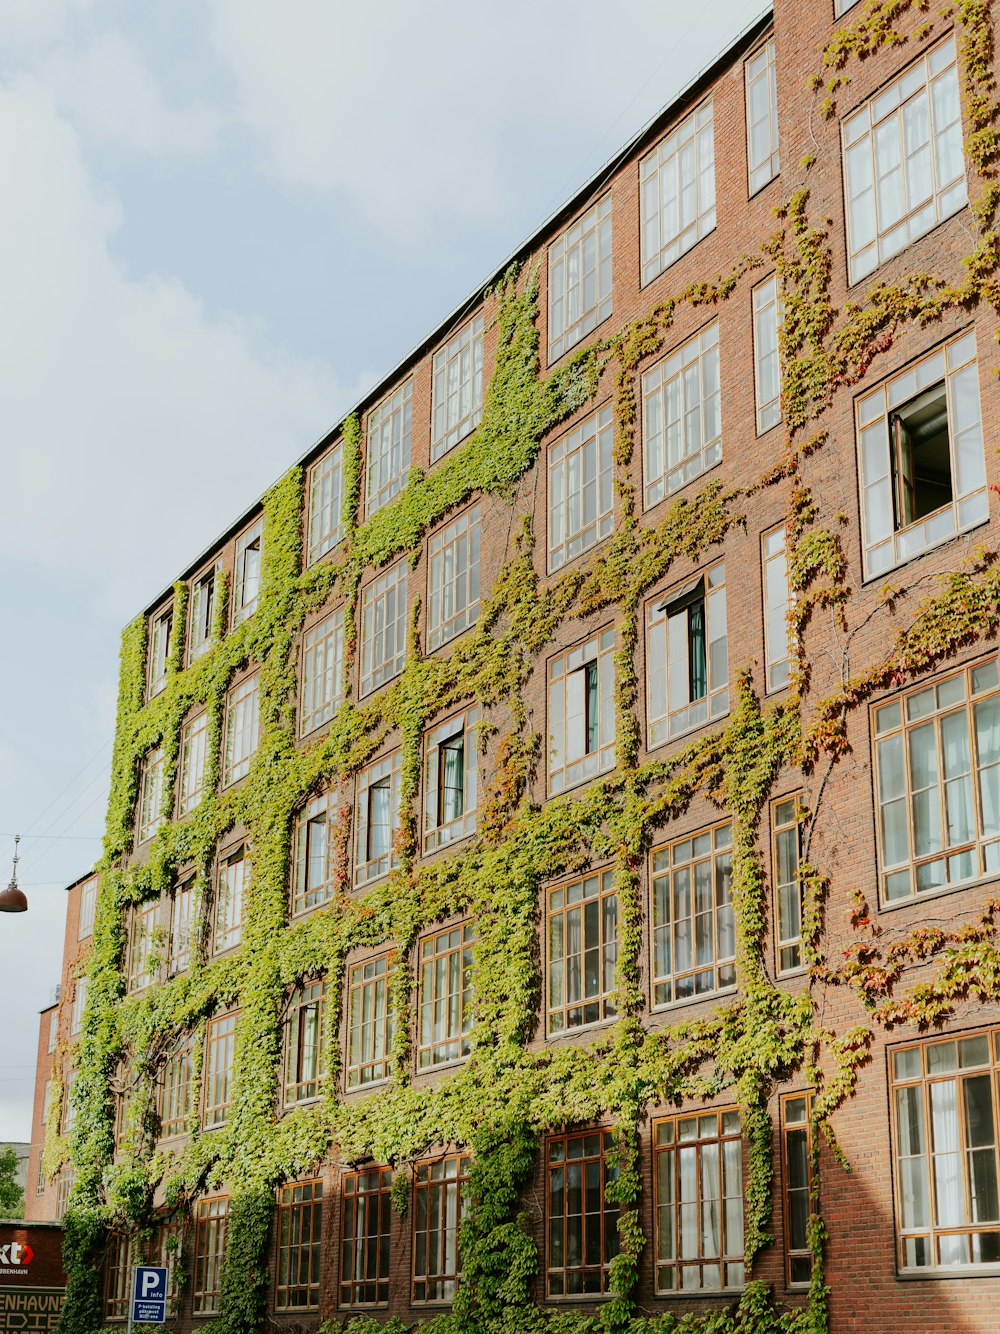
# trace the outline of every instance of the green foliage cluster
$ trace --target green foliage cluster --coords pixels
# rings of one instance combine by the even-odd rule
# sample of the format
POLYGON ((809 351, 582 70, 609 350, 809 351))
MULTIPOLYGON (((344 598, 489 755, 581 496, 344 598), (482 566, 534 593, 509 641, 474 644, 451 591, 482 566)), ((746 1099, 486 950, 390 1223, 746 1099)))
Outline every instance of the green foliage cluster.
POLYGON ((18 1160, 16 1152, 12 1145, 0 1146, 0 1218, 11 1219, 23 1217, 24 1191, 17 1181, 18 1160))

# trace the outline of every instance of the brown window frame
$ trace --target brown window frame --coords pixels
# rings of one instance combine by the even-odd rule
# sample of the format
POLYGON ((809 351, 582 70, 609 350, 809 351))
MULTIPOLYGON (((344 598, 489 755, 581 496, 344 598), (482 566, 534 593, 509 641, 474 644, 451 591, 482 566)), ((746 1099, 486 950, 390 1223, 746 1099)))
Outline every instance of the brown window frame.
POLYGON ((320 978, 297 987, 289 999, 284 1038, 284 1102, 289 1106, 316 1099, 320 1094, 324 1073, 323 1050, 323 1017, 325 997, 325 980, 320 978), (303 1054, 306 1049, 304 1027, 308 1024, 307 1013, 315 1007, 315 1025, 314 1044, 315 1072, 303 1079, 303 1054))
POLYGON ((336 863, 338 851, 334 818, 336 814, 335 793, 327 792, 312 799, 297 813, 295 825, 292 862, 291 915, 298 917, 330 902, 334 896, 337 879, 336 863), (322 855, 323 879, 312 885, 310 869, 314 861, 312 826, 318 823, 321 815, 325 844, 322 855))
POLYGON ((811 1190, 811 1173, 813 1142, 812 1125, 812 1093, 807 1091, 781 1095, 780 1104, 782 1193, 782 1203, 785 1279, 788 1288, 808 1288, 812 1275, 812 1253, 808 1245, 808 1228, 812 1213, 811 1190), (791 1194, 801 1195, 804 1191, 806 1205, 806 1243, 798 1246, 791 1245, 792 1221, 791 1194), (790 1136, 804 1136, 806 1175, 805 1185, 792 1185, 789 1146, 790 1136), (800 1119, 789 1120, 789 1107, 796 1107, 801 1102, 804 1113, 800 1119))
POLYGON ((606 1295, 609 1291, 610 1265, 619 1250, 618 1220, 619 1206, 607 1200, 607 1186, 617 1179, 618 1168, 607 1161, 614 1144, 614 1133, 603 1126, 548 1136, 545 1141, 545 1289, 547 1299, 557 1300, 606 1295), (571 1215, 568 1209, 570 1191, 566 1184, 567 1167, 572 1163, 580 1164, 583 1170, 581 1185, 581 1214, 571 1215), (580 1251, 582 1264, 568 1264, 567 1230, 570 1217, 579 1217, 581 1226, 580 1251), (587 1210, 586 1201, 589 1190, 586 1168, 594 1163, 598 1166, 600 1207, 587 1210), (594 1224, 587 1221, 596 1219, 599 1260, 587 1260, 589 1236, 594 1224), (562 1264, 553 1261, 553 1243, 558 1231, 562 1264), (554 1195, 556 1177, 560 1181, 558 1198, 554 1195), (553 1207, 554 1197, 562 1201, 558 1210, 553 1207), (579 1144, 580 1152, 570 1152, 579 1144))
POLYGON ((207 1024, 204 1043, 204 1084, 202 1104, 202 1128, 207 1129, 223 1125, 227 1118, 228 1111, 232 1104, 232 1072, 236 1027, 240 1010, 232 1010, 210 1019, 207 1024), (226 1101, 219 1103, 209 1102, 211 1086, 214 1078, 217 1083, 220 1072, 216 1070, 219 1049, 228 1049, 223 1080, 226 1101), (230 1025, 224 1031, 218 1032, 224 1025, 230 1025))
POLYGON ((274 1311, 310 1311, 319 1309, 321 1291, 323 1236, 323 1181, 319 1177, 306 1180, 286 1183, 278 1188, 275 1241, 274 1311), (289 1270, 294 1270, 295 1282, 289 1270), (305 1300, 293 1300, 304 1295, 305 1300))
POLYGON ((345 1053, 345 1087, 349 1091, 383 1083, 391 1077, 390 1061, 395 1029, 392 988, 399 955, 395 950, 389 950, 350 965, 347 971, 346 994, 345 1053), (375 1005, 380 982, 384 995, 384 1005, 381 1018, 373 1007, 373 1018, 366 1024, 364 1016, 367 991, 373 992, 375 1005), (366 1029, 371 1031, 372 1040, 370 1055, 364 1040, 366 1029), (359 1032, 362 1040, 355 1044, 355 1034, 359 1032), (379 1050, 377 1037, 381 1036, 381 1056, 379 1050))
POLYGON ((449 1303, 453 1298, 461 1277, 461 1259, 459 1240, 466 1200, 463 1188, 470 1182, 471 1157, 463 1152, 415 1162, 413 1180, 412 1281, 411 1300, 413 1305, 437 1305, 449 1303), (426 1240, 435 1236, 439 1257, 446 1257, 450 1245, 453 1249, 454 1263, 449 1266, 442 1260, 432 1272, 426 1263, 429 1248, 426 1240), (424 1270, 418 1273, 418 1238, 424 1237, 424 1270), (449 1187, 454 1187, 454 1222, 449 1221, 449 1187), (442 1196, 444 1203, 431 1204, 432 1191, 442 1196), (421 1214, 428 1224, 420 1228, 421 1214), (441 1168, 440 1176, 433 1176, 435 1168, 441 1168), (428 1286, 435 1289, 433 1295, 428 1294, 428 1286))
POLYGON ((338 1288, 339 1306, 347 1308, 387 1306, 393 1253, 391 1191, 393 1172, 389 1167, 375 1166, 342 1173, 341 1181, 341 1237, 338 1288), (369 1227, 372 1208, 375 1212, 376 1231, 372 1233, 369 1227))
POLYGON ((221 1291, 221 1281, 226 1249, 230 1198, 226 1194, 199 1199, 196 1208, 195 1248, 192 1276, 192 1314, 196 1316, 217 1315, 220 1309, 218 1301, 221 1291), (215 1284, 209 1288, 208 1282, 215 1284))
POLYGON ((418 944, 418 989, 416 1057, 418 1071, 428 1070, 465 1059, 471 1051, 472 1005, 472 947, 475 938, 473 923, 465 921, 421 937, 418 944), (457 1028, 450 1027, 451 1015, 446 1019, 449 1024, 447 1037, 434 1038, 434 1012, 443 1002, 439 993, 437 960, 448 959, 455 954, 459 957, 459 983, 457 991, 450 990, 450 964, 446 963, 444 1001, 453 996, 458 996, 457 1028), (438 943, 454 936, 458 939, 442 948, 435 948, 438 943), (429 1036, 425 1041, 425 1020, 429 1017, 429 1036))
POLYGON ((190 1113, 193 1040, 189 1033, 181 1036, 167 1054, 163 1064, 162 1075, 159 1085, 158 1108, 160 1123, 158 1139, 162 1140, 186 1134, 190 1113))
POLYGON ((112 1231, 107 1240, 104 1258, 103 1308, 105 1320, 118 1322, 127 1320, 130 1297, 130 1279, 135 1239, 128 1234, 112 1231))
POLYGON ((770 801, 770 831, 774 904, 773 928, 777 975, 782 976, 802 971, 805 966, 802 956, 803 942, 803 928, 802 841, 805 813, 801 805, 801 793, 797 792, 770 801), (794 833, 795 865, 794 881, 780 878, 781 856, 779 852, 779 837, 794 833), (784 915, 782 907, 782 891, 787 890, 790 894, 793 887, 797 887, 797 900, 798 930, 796 934, 784 935, 784 915), (790 804, 795 819, 779 818, 779 813, 790 804))
POLYGON ((616 1017, 615 975, 618 953, 618 907, 614 873, 611 868, 603 868, 584 876, 560 882, 546 889, 546 1024, 550 1036, 592 1026, 616 1017), (573 956, 567 952, 567 942, 569 938, 568 917, 576 913, 580 921, 580 948, 573 956), (585 995, 588 954, 597 954, 598 992, 590 996, 585 995), (587 944, 587 904, 596 900, 598 941, 596 948, 587 944), (578 958, 579 997, 572 999, 568 996, 569 962, 578 958), (562 943, 562 954, 557 958, 555 953, 556 923, 561 925, 558 935, 562 943), (558 984, 561 1000, 556 1005, 553 990, 558 984), (596 886, 595 892, 587 894, 586 887, 592 884, 596 886), (573 899, 569 898, 579 887, 580 891, 573 899), (614 933, 608 938, 609 926, 614 933))

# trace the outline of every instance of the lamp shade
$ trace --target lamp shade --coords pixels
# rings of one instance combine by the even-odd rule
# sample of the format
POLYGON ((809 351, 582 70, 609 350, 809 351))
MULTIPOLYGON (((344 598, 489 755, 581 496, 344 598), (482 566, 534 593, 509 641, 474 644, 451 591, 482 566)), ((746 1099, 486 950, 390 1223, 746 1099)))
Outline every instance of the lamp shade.
POLYGON ((25 895, 12 880, 8 887, 0 892, 0 912, 8 912, 15 913, 27 911, 28 903, 25 895))

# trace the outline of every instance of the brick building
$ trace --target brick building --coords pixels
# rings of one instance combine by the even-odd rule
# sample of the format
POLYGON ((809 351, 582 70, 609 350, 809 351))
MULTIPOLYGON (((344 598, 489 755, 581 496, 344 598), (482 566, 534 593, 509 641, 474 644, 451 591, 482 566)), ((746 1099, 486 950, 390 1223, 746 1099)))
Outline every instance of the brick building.
POLYGON ((635 1314, 711 1313, 754 1295, 823 1315, 822 1275, 833 1330, 986 1330, 1000 1294, 1000 1020, 990 904, 1000 863, 1000 678, 989 502, 999 474, 989 425, 997 410, 991 207, 971 209, 990 177, 994 4, 933 18, 902 5, 896 42, 872 41, 863 6, 779 2, 520 249, 515 260, 441 326, 126 630, 108 835, 73 1099, 74 1209, 100 1211, 107 1239, 88 1259, 105 1321, 125 1318, 128 1257, 154 1255, 173 1268, 178 1328, 217 1314, 307 1328, 360 1313, 423 1320, 450 1306, 487 1326, 518 1304, 591 1311, 615 1295, 635 1314), (847 81, 814 91, 823 51, 845 51, 847 81), (818 1141, 829 1128, 852 1171, 818 1141))

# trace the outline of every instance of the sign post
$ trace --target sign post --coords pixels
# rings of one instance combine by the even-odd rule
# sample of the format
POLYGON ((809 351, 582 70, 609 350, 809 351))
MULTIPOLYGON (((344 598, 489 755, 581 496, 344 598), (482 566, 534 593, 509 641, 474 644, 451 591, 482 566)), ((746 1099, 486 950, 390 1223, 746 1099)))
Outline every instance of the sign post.
POLYGON ((144 1266, 133 1266, 128 1322, 128 1330, 130 1334, 133 1324, 164 1324, 166 1320, 167 1288, 168 1272, 167 1267, 144 1266))

